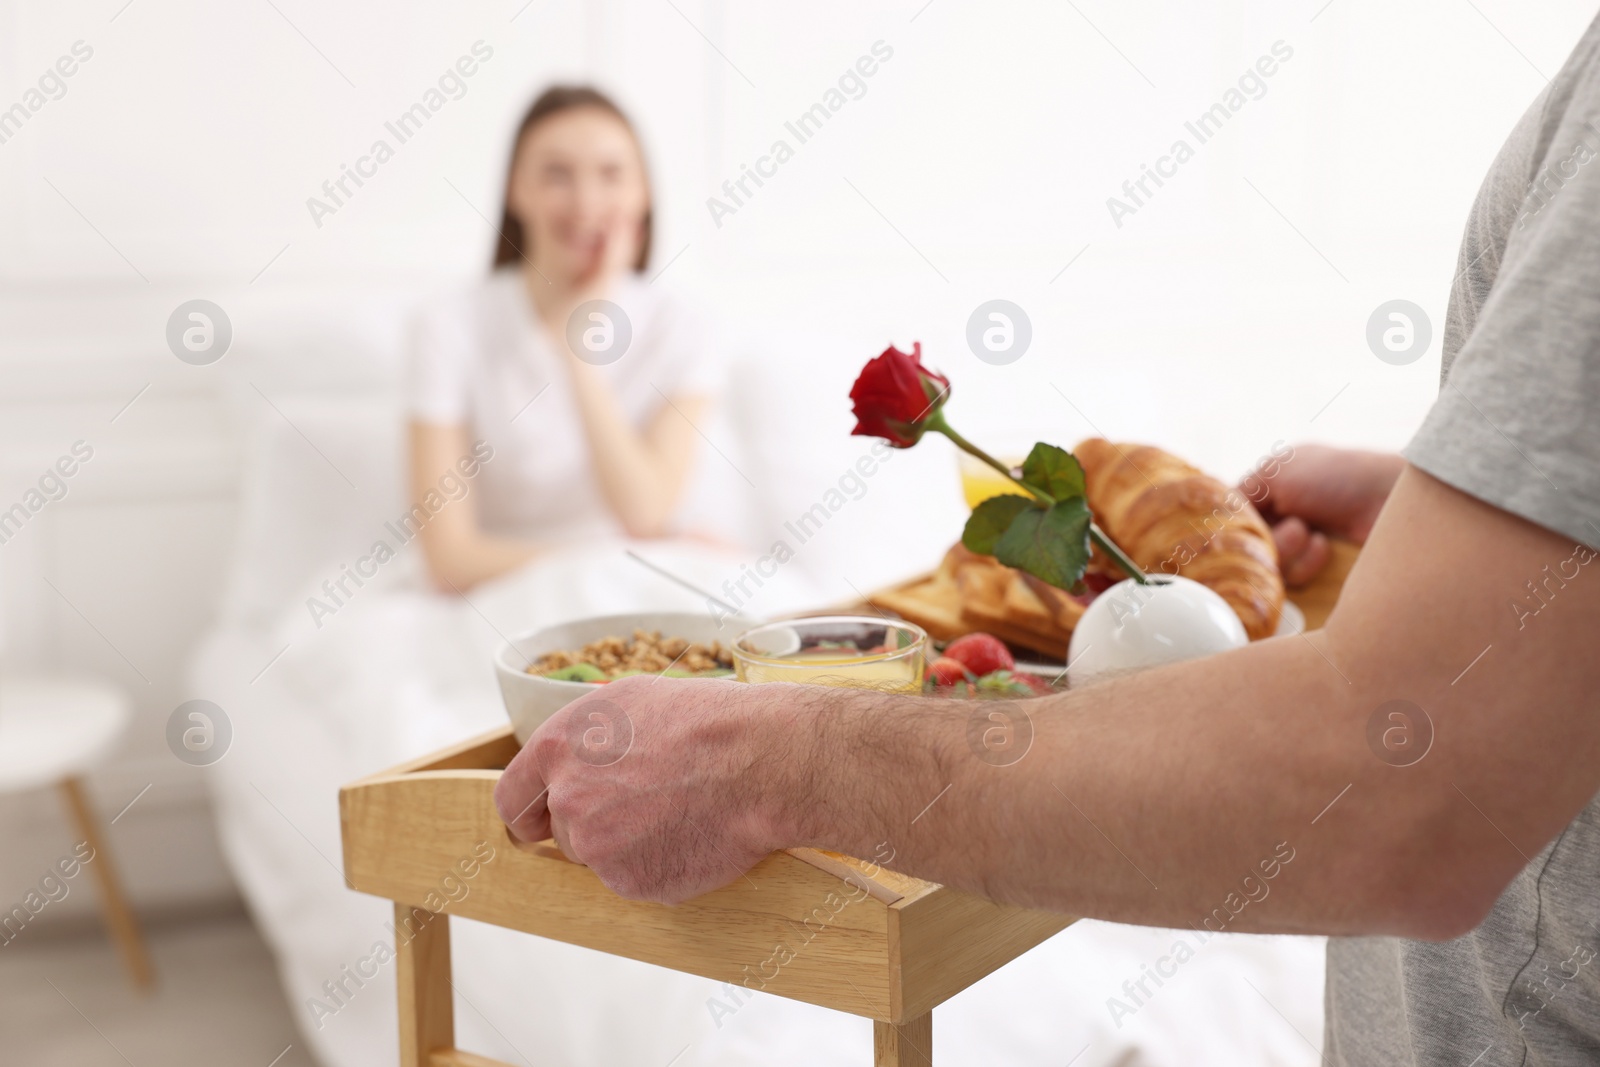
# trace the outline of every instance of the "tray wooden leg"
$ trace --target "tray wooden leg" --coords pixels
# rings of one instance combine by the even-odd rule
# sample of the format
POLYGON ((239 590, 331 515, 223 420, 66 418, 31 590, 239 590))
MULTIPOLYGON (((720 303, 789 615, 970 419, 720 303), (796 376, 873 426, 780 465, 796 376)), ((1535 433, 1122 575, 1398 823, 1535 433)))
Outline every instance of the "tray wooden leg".
POLYGON ((429 1067, 434 1052, 452 1050, 454 1043, 449 916, 395 903, 395 924, 401 1067, 429 1067))
POLYGON ((150 960, 137 922, 125 896, 112 859, 99 832, 98 822, 91 809, 80 779, 66 778, 59 785, 68 811, 80 835, 93 851, 94 859, 89 864, 98 883, 105 922, 134 984, 142 991, 148 991, 154 982, 150 960))
POLYGON ((932 1018, 930 1012, 903 1024, 897 1024, 874 1020, 875 1067, 932 1067, 932 1018))

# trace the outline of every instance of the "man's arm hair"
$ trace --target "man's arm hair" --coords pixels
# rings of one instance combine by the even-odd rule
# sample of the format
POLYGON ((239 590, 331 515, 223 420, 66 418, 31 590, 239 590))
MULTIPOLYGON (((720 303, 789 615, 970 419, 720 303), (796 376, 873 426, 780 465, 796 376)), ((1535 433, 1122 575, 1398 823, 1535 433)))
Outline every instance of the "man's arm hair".
POLYGON ((1214 929, 1451 938, 1476 927, 1512 878, 1581 810, 1600 786, 1600 660, 1590 645, 1600 630, 1600 569, 1591 550, 1407 468, 1324 628, 1014 706, 1027 712, 1032 745, 1017 763, 983 759, 969 735, 969 719, 996 709, 981 704, 828 691, 814 761, 784 804, 791 842, 894 857, 887 866, 1004 901, 1118 921, 1214 929))

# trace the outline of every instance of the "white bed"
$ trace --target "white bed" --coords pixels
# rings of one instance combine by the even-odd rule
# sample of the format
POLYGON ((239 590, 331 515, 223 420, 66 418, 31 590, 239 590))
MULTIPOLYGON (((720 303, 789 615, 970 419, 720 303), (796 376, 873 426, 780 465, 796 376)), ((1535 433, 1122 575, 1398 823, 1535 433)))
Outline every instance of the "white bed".
MULTIPOLYGON (((391 392, 273 398, 276 409, 255 403, 235 575, 218 623, 194 656, 193 690, 222 706, 234 729, 230 751, 210 772, 222 842, 245 898, 278 959, 284 988, 313 1051, 327 1067, 389 1067, 398 1062, 392 965, 370 962, 377 946, 389 941, 389 903, 349 891, 342 884, 336 794, 339 784, 504 722, 488 659, 501 635, 540 622, 609 610, 705 606, 622 556, 622 543, 607 543, 473 591, 469 603, 424 591, 415 551, 403 551, 317 627, 304 601, 382 535, 384 521, 402 513, 399 415, 391 392)), ((1320 1058, 1323 944, 1320 939, 1216 936, 1180 965, 1172 963, 1175 942, 1195 935, 1083 921, 935 1011, 936 1062, 1060 1065, 1313 1064, 1320 1058), (1145 976, 1161 959, 1168 976, 1159 987, 1145 976), (1143 980, 1148 996, 1132 997, 1123 984, 1143 980)), ((869 1023, 761 994, 729 1016, 715 983, 479 924, 455 923, 458 1044, 464 1048, 531 1066, 862 1065, 872 1062, 869 1023)), ((799 363, 771 357, 738 363, 723 417, 705 431, 714 444, 690 510, 759 549, 725 554, 685 545, 640 545, 646 556, 718 589, 771 544, 785 519, 806 511, 868 445, 848 438, 843 383, 782 370, 799 363)), ((949 455, 926 447, 896 455, 750 606, 764 612, 835 599, 933 562, 962 518, 949 455)))

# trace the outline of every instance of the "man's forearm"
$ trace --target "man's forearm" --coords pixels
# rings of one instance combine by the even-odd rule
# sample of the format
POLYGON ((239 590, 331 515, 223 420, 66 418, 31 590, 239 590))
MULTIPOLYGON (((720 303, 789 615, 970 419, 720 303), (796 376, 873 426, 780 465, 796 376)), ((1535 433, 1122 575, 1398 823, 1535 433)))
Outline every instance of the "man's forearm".
POLYGON ((1051 698, 1003 705, 798 686, 623 678, 555 713, 510 764, 495 790, 501 813, 525 841, 553 834, 563 849, 624 895, 675 903, 729 882, 777 847, 808 844, 881 859, 888 866, 1002 900, 1112 920, 1221 929, 1454 937, 1475 926, 1506 886, 1600 789, 1600 668, 1591 646, 1600 625, 1600 580, 1580 573, 1596 553, 1409 470, 1400 482, 1324 631, 1285 637, 1051 698), (584 750, 594 717, 632 723, 627 758, 592 763, 584 750), (1514 603, 1538 578, 1549 595, 1535 613, 1514 603))
POLYGON ((995 705, 836 693, 811 771, 812 795, 794 805, 793 841, 869 856, 892 848, 897 869, 1005 901, 1128 922, 1265 931, 1454 936, 1475 924, 1506 883, 1595 792, 1595 775, 1577 755, 1597 747, 1587 711, 1594 699, 1571 669, 1574 646, 1600 598, 1559 602, 1571 616, 1530 637, 1505 605, 1528 576, 1572 549, 1559 538, 1413 473, 1401 487, 1325 631, 1272 640, 1050 698, 1008 705, 1034 737, 1026 755, 1007 765, 969 743, 969 722, 995 705), (1400 759, 1381 742, 1387 732, 1408 727, 1432 744, 1400 759))
POLYGON ((1344 743, 1361 732, 1352 688, 1326 660, 1321 635, 1259 644, 1226 656, 1167 668, 1042 700, 965 702, 834 693, 822 736, 832 740, 813 765, 812 798, 795 805, 797 841, 866 856, 894 854, 888 866, 1003 901, 1116 920, 1173 926, 1223 925, 1238 930, 1372 930, 1389 906, 1398 907, 1395 929, 1410 922, 1402 901, 1385 900, 1406 844, 1403 833, 1381 834, 1364 819, 1343 816, 1364 806, 1342 791, 1377 762, 1369 751, 1344 743), (1227 906, 1258 897, 1235 916, 1227 906))

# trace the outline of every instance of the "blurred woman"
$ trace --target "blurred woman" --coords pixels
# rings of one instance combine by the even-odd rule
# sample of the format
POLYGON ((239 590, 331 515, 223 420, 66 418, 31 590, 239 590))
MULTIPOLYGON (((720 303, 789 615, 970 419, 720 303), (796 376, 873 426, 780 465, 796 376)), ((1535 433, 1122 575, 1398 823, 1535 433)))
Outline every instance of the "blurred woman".
POLYGON ((556 87, 540 95, 515 134, 493 271, 485 281, 422 317, 415 337, 410 395, 410 480, 413 500, 423 500, 460 461, 493 449, 472 486, 473 507, 450 503, 430 518, 421 535, 429 570, 442 589, 463 590, 558 549, 609 535, 652 539, 669 533, 695 459, 699 423, 707 412, 714 383, 708 330, 686 307, 643 279, 652 244, 652 193, 642 150, 631 123, 611 100, 590 87, 556 87))

